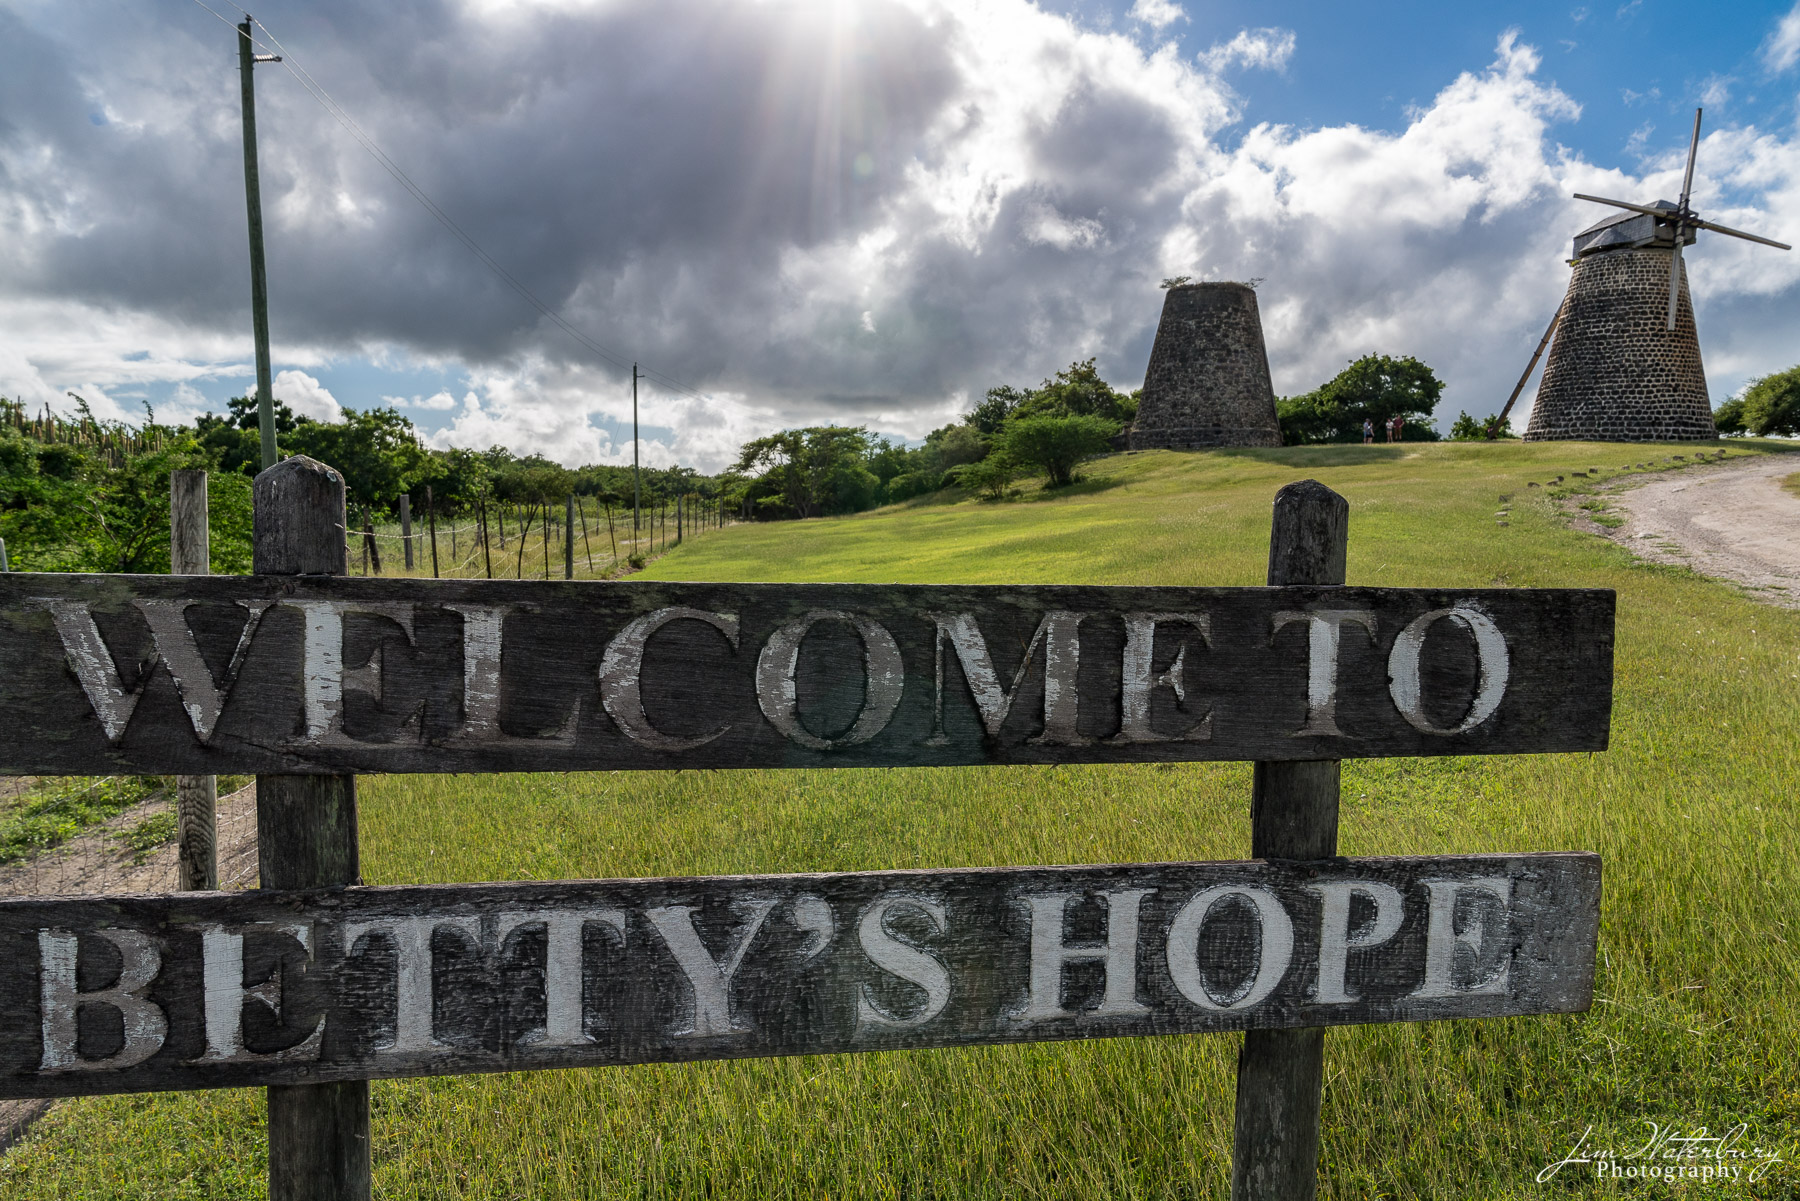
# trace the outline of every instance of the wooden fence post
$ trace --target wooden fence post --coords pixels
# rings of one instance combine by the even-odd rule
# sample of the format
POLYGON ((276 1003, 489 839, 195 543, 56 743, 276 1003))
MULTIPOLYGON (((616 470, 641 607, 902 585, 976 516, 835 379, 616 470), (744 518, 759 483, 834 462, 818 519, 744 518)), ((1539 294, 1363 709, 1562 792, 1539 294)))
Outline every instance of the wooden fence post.
POLYGON ((398 501, 399 517, 401 528, 404 567, 410 572, 415 566, 414 551, 412 540, 410 495, 401 493, 398 501))
POLYGON ((574 539, 575 517, 575 499, 572 493, 565 498, 564 540, 565 579, 574 579, 574 539))
MULTIPOLYGON (((268 1087, 269 1201, 366 1201, 370 1196, 369 1092, 367 1081, 268 1087)), ((354 775, 258 775, 257 780, 257 825, 260 883, 262 889, 308 889, 346 885, 360 881, 354 775)), ((260 473, 254 481, 253 564, 258 575, 342 575, 347 573, 345 482, 339 472, 298 454, 260 473)))
MULTIPOLYGON (((1323 1028, 1247 1030, 1238 1066, 1231 1192, 1232 1201, 1310 1201, 1317 1192, 1324 1037, 1323 1028)), ((1336 856, 1340 771, 1340 760, 1254 763, 1251 857, 1267 859, 1316 860, 1336 856)), ((1348 505, 1345 499, 1316 481, 1306 480, 1281 488, 1274 501, 1268 573, 1268 585, 1343 584, 1346 572, 1348 505)))
MULTIPOLYGON (((178 837, 177 890, 215 890, 218 886, 216 847, 216 777, 212 775, 177 775, 176 780, 178 837)), ((205 469, 178 469, 171 472, 171 573, 177 575, 209 575, 208 477, 205 469)))
POLYGON ((433 490, 430 485, 426 485, 427 515, 433 572, 433 578, 439 578, 439 563, 435 524, 435 510, 433 490))

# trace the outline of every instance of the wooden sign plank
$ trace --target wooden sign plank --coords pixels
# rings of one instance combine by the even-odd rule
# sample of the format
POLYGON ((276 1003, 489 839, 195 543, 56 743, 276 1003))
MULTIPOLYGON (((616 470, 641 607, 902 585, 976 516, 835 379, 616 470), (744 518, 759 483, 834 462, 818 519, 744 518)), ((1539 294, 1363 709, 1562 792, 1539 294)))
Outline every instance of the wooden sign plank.
POLYGON ((17 773, 443 772, 1299 759, 1602 750, 1610 714, 1614 597, 1610 591, 1373 589, 1340 587, 1156 588, 538 583, 320 578, 0 575, 0 770, 17 773))
POLYGON ((1598 856, 1569 853, 859 873, 0 900, 0 1096, 17 1097, 295 1083, 400 1076, 1582 1011, 1590 1005, 1601 877, 1598 856))

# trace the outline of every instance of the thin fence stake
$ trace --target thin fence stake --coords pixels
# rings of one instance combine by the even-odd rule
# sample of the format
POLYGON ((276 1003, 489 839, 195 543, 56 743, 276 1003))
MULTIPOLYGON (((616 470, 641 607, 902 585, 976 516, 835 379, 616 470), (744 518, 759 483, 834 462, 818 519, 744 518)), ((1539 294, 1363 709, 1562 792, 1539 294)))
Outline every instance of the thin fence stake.
POLYGON ((588 529, 585 519, 585 503, 579 496, 576 501, 578 514, 580 515, 583 543, 589 569, 591 573, 593 569, 591 549, 588 536, 588 529))
POLYGON ((480 529, 480 537, 486 572, 486 578, 491 580, 493 576, 490 537, 484 497, 478 497, 478 518, 480 529))
POLYGON ((516 579, 522 580, 522 567, 523 555, 526 549, 526 540, 522 534, 517 541, 518 545, 515 572, 516 579))
POLYGON ((440 578, 437 542, 435 526, 435 511, 433 491, 430 485, 426 485, 427 515, 432 558, 433 578, 440 578))
POLYGON ((564 553, 565 579, 574 579, 574 532, 575 526, 574 509, 575 501, 572 493, 565 497, 564 534, 564 553))

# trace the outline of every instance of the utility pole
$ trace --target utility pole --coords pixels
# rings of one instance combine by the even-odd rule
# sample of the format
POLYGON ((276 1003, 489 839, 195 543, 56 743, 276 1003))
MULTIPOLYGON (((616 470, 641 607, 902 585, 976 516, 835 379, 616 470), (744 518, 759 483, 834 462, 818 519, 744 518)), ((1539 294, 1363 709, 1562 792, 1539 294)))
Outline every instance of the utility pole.
POLYGON ((280 56, 254 54, 251 35, 252 23, 247 14, 245 21, 238 26, 244 160, 251 271, 252 302, 262 469, 273 467, 277 458, 270 360, 266 280, 256 135, 253 67, 256 62, 280 62, 280 56))
POLYGON ((639 511, 641 503, 641 493, 639 471, 638 397, 638 386, 639 373, 637 364, 634 362, 632 371, 633 427, 634 528, 633 532, 634 544, 639 535, 639 511))

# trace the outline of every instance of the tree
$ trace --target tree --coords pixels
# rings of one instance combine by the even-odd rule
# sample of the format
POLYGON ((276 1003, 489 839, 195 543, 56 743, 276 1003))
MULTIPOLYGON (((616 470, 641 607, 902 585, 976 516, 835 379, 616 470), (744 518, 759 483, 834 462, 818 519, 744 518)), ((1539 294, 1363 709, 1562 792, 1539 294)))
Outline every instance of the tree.
POLYGON ((1715 410, 1713 416, 1716 429, 1722 436, 1741 436, 1747 432, 1744 417, 1744 402, 1741 395, 1727 400, 1715 410))
POLYGON ((1002 500, 1020 471, 1018 464, 1005 452, 995 452, 976 462, 961 465, 951 469, 947 476, 954 483, 969 490, 981 493, 987 500, 1002 500))
POLYGON ((965 418, 965 423, 981 433, 990 437, 998 433, 1004 423, 1027 397, 1028 393, 1008 385, 1000 385, 988 389, 984 399, 965 418))
POLYGON ((1094 357, 1084 361, 1077 361, 1047 380, 1016 406, 1011 414, 1012 419, 1040 416, 1096 416, 1120 424, 1135 418, 1135 405, 1130 398, 1116 391, 1098 376, 1094 357))
POLYGON ((1437 435, 1431 427, 1431 415, 1442 396, 1443 385, 1428 366, 1411 356, 1368 355, 1351 362, 1345 370, 1313 392, 1278 403, 1277 410, 1285 442, 1360 441, 1365 419, 1380 432, 1395 415, 1405 418, 1403 436, 1410 440, 1436 441, 1437 435))
POLYGON ((345 408, 341 423, 304 422, 297 424, 284 440, 284 450, 307 455, 342 472, 352 502, 385 509, 395 504, 399 496, 427 477, 429 461, 411 421, 391 407, 361 411, 345 408))
POLYGON ((874 505, 880 494, 880 481, 867 465, 872 446, 865 428, 826 426, 782 431, 742 445, 736 470, 758 474, 749 494, 752 503, 765 510, 784 507, 801 519, 829 513, 853 512, 874 505))
POLYGON ((1118 422, 1090 414, 1065 416, 1046 415, 1015 418, 1007 422, 999 441, 999 449, 1011 459, 1043 469, 1051 487, 1067 486, 1076 480, 1076 468, 1085 459, 1110 449, 1110 438, 1120 430, 1118 422))
POLYGON ((1721 407, 1722 414, 1732 405, 1737 403, 1736 417, 1745 431, 1756 436, 1788 436, 1800 434, 1800 364, 1781 372, 1758 378, 1745 387, 1738 398, 1721 407))

